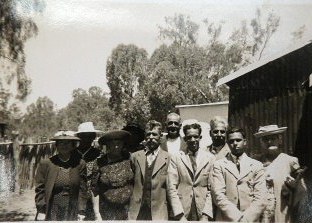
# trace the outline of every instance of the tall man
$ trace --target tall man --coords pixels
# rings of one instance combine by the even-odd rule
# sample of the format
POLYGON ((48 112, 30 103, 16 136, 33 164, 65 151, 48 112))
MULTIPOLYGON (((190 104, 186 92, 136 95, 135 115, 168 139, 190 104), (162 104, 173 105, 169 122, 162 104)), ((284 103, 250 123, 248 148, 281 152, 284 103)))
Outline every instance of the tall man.
POLYGON ((245 150, 247 144, 244 131, 238 128, 232 128, 227 131, 227 142, 231 151, 226 157, 216 161, 213 166, 212 175, 212 194, 217 207, 216 220, 218 221, 253 222, 259 221, 259 218, 265 208, 266 196, 266 185, 264 171, 262 163, 251 158, 246 155, 245 150))
POLYGON ((218 160, 225 157, 230 151, 226 142, 226 131, 228 126, 227 121, 223 118, 219 116, 215 116, 210 122, 210 136, 212 140, 212 143, 208 148, 209 151, 216 156, 216 160, 218 160))
POLYGON ((180 116, 178 114, 174 113, 170 113, 167 117, 166 126, 167 132, 168 134, 164 137, 162 139, 161 145, 163 149, 169 153, 170 154, 176 154, 180 152, 178 151, 186 151, 186 145, 184 140, 180 135, 180 130, 182 125, 180 116))
POLYGON ((212 218, 212 202, 210 190, 208 186, 208 178, 211 167, 215 157, 211 154, 203 149, 199 149, 199 142, 201 138, 201 126, 194 122, 193 124, 185 125, 183 129, 185 136, 185 140, 187 145, 187 149, 186 153, 181 151, 177 155, 173 155, 171 158, 168 170, 167 184, 168 190, 168 195, 175 220, 208 220, 208 218, 212 218))
POLYGON ((166 198, 166 183, 167 171, 169 163, 169 155, 167 152, 160 148, 160 142, 162 126, 159 122, 152 120, 147 123, 145 139, 145 150, 141 150, 136 152, 131 155, 131 161, 134 174, 134 184, 133 193, 130 202, 128 217, 129 220, 168 220, 168 212, 166 198))

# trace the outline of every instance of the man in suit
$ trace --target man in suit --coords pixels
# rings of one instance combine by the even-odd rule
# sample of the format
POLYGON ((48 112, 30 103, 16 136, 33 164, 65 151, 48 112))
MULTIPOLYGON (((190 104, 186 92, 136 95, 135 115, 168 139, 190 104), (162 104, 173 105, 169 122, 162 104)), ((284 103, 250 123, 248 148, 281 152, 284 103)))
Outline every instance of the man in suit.
POLYGON ((214 163, 211 175, 212 175, 212 194, 217 207, 216 220, 218 221, 251 222, 259 221, 260 216, 264 210, 266 205, 266 187, 264 171, 262 163, 247 156, 244 151, 247 144, 244 131, 238 128, 232 128, 227 131, 227 142, 231 151, 227 156, 219 160, 214 163))
POLYGON ((180 116, 178 114, 174 113, 170 113, 167 117, 166 126, 167 132, 168 134, 162 138, 161 147, 170 154, 176 154, 180 152, 178 151, 186 151, 186 144, 184 140, 180 135, 180 130, 182 125, 180 116))
POLYGON ((208 148, 209 151, 216 156, 216 160, 218 160, 225 157, 229 152, 230 154, 230 150, 226 142, 226 132, 228 125, 227 121, 223 118, 219 116, 215 116, 210 122, 210 136, 212 140, 212 143, 208 148))
POLYGON ((198 123, 194 123, 183 126, 183 131, 185 135, 185 140, 187 145, 187 149, 186 153, 181 151, 177 155, 173 155, 171 158, 168 170, 167 185, 168 195, 175 220, 189 220, 193 221, 198 220, 207 220, 212 218, 212 202, 210 190, 208 186, 208 177, 215 157, 211 154, 203 149, 199 149, 199 142, 201 138, 201 127, 198 123))
POLYGON ((128 217, 129 220, 168 220, 168 213, 166 195, 166 180, 169 161, 169 154, 160 147, 161 129, 163 128, 159 122, 152 120, 147 123, 145 139, 145 149, 136 152, 131 155, 131 161, 134 174, 134 184, 133 193, 131 197, 130 202, 128 217))

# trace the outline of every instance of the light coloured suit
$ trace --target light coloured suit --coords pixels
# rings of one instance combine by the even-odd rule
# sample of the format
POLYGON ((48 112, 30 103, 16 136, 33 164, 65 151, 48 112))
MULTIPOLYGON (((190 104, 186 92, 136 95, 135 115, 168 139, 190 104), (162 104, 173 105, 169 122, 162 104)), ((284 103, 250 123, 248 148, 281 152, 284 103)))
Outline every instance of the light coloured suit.
POLYGON ((195 196, 195 201, 197 213, 200 219, 203 213, 208 216, 212 217, 212 200, 209 186, 208 185, 208 176, 215 158, 212 154, 202 149, 199 149, 196 162, 197 164, 196 172, 194 173, 190 159, 188 155, 181 151, 179 154, 172 156, 170 162, 168 170, 167 184, 168 190, 168 195, 172 210, 175 217, 183 213, 186 218, 189 216, 192 202, 193 196, 195 196))
MULTIPOLYGON (((166 185, 166 180, 168 167, 170 158, 168 153, 164 150, 160 149, 158 154, 154 162, 155 162, 152 174, 152 179, 151 186, 152 184, 151 195, 151 208, 152 220, 167 220, 168 216, 166 185)), ((134 184, 133 193, 131 197, 130 202, 128 216, 128 220, 137 220, 141 205, 142 201, 143 189, 145 173, 146 163, 146 157, 144 149, 136 152, 131 155, 131 160, 132 168, 134 172, 134 184)))
POLYGON ((264 171, 262 163, 249 157, 244 153, 241 158, 240 163, 240 172, 233 161, 230 153, 224 158, 219 160, 214 163, 211 175, 212 175, 212 195, 217 208, 216 217, 216 221, 233 221, 254 222, 258 221, 260 216, 265 209, 266 195, 266 185, 264 171))

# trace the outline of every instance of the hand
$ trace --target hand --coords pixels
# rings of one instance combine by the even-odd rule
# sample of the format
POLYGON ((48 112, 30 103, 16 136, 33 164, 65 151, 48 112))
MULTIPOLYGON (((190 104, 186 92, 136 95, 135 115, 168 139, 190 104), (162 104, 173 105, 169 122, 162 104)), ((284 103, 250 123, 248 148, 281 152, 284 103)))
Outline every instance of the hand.
POLYGON ((292 177, 288 175, 286 178, 285 183, 289 188, 295 188, 297 183, 295 179, 292 177))
POLYGON ((199 220, 200 221, 209 221, 208 216, 204 214, 203 214, 199 220))
POLYGON ((79 221, 83 221, 85 217, 84 215, 78 214, 78 216, 77 220, 79 221))
POLYGON ((37 218, 36 217, 37 221, 44 221, 45 219, 45 214, 43 213, 38 213, 37 218))

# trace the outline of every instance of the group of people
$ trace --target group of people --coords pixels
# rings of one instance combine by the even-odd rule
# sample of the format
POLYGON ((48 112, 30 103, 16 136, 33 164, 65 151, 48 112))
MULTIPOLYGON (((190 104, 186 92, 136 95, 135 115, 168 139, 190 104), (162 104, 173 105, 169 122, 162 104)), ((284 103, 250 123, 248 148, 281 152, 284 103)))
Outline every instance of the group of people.
POLYGON ((106 151, 100 151, 93 146, 93 142, 100 131, 95 130, 92 121, 80 124, 77 132, 65 131, 58 132, 53 139, 56 143, 57 155, 41 162, 36 173, 36 194, 37 220, 159 220, 253 222, 293 222, 299 206, 300 198, 304 193, 304 183, 302 179, 304 168, 300 167, 298 159, 282 152, 280 145, 282 133, 288 128, 275 125, 261 126, 254 136, 260 139, 263 150, 260 160, 256 160, 248 156, 245 151, 247 146, 246 134, 242 128, 228 127, 227 121, 219 116, 210 121, 212 145, 200 149, 200 141, 202 137, 202 128, 198 122, 189 123, 183 126, 184 137, 180 135, 182 124, 180 116, 175 113, 170 113, 165 124, 167 135, 163 134, 162 123, 150 119, 143 130, 137 124, 129 124, 121 130, 110 131, 103 134, 98 140, 99 145, 104 146, 106 151))

